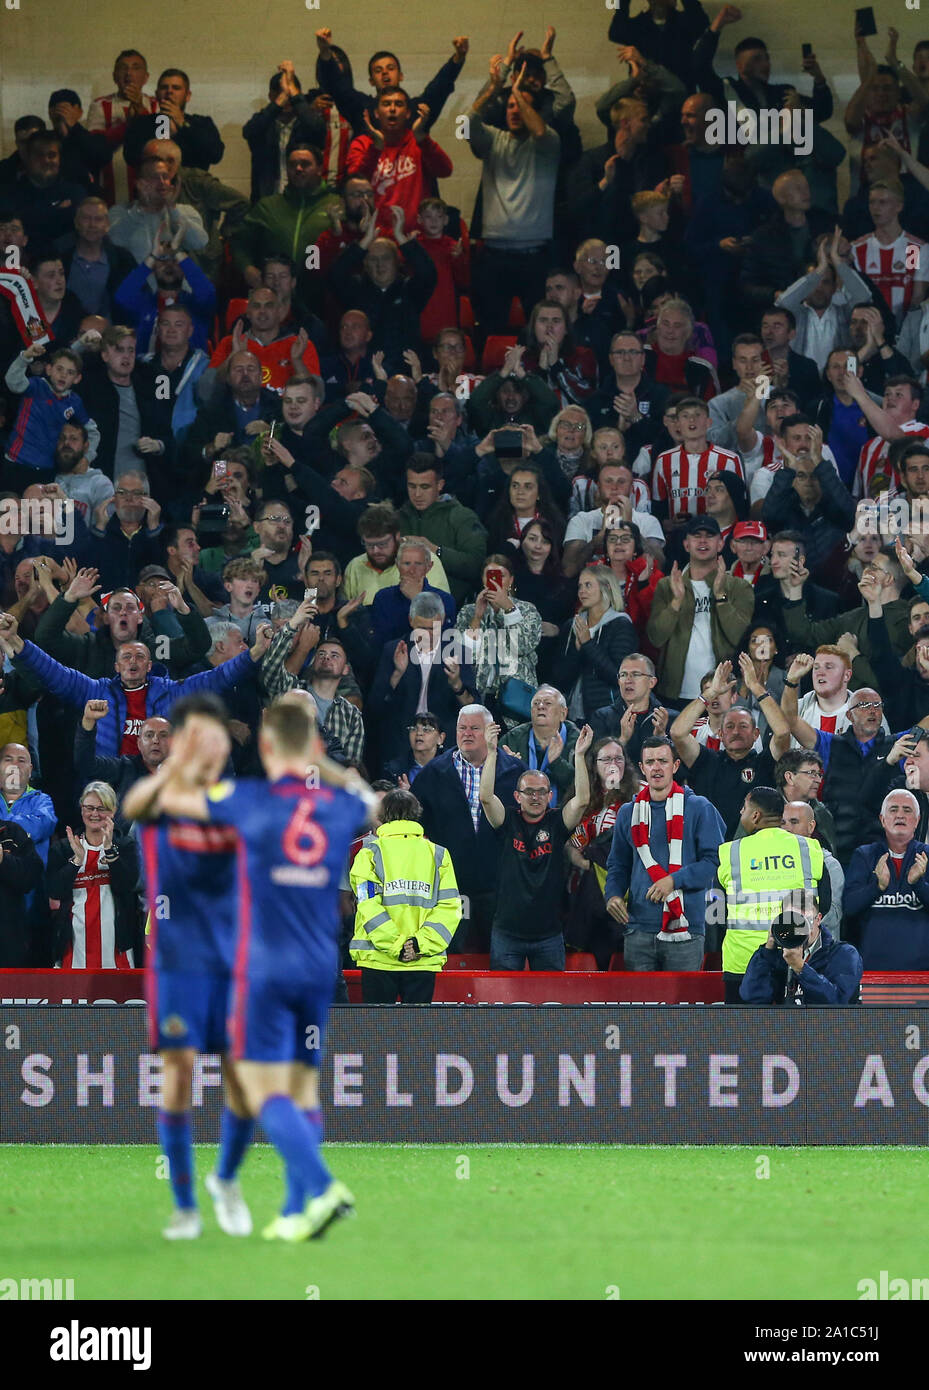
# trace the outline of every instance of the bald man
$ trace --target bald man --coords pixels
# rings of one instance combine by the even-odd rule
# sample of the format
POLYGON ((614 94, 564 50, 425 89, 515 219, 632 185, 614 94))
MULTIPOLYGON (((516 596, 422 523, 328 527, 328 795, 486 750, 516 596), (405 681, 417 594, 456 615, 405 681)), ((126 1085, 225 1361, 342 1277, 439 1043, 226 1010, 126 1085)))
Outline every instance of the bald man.
POLYGON ((845 879, 844 872, 839 862, 826 846, 817 832, 816 814, 809 803, 802 801, 791 801, 785 803, 781 824, 783 828, 796 835, 818 839, 823 850, 824 866, 830 877, 832 893, 831 906, 820 924, 829 931, 835 940, 841 939, 843 893, 845 879))
POLYGON ((31 786, 33 763, 29 749, 22 744, 8 743, 0 751, 0 819, 18 824, 30 837, 44 865, 47 864, 49 844, 58 819, 50 796, 31 786))

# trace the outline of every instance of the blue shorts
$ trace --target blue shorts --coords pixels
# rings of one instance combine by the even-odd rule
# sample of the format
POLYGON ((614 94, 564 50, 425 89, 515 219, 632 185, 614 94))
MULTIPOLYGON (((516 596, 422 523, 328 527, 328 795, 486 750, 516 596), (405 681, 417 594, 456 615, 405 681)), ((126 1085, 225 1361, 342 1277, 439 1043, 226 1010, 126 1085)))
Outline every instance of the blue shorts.
POLYGON ((229 1051, 227 1024, 232 977, 227 973, 215 974, 151 970, 146 971, 146 996, 148 1003, 151 1044, 154 1050, 193 1048, 199 1053, 222 1054, 229 1051))
POLYGON ((315 1067, 319 1067, 333 990, 331 982, 322 988, 318 981, 289 981, 238 977, 233 982, 230 1019, 232 1055, 235 1059, 262 1062, 296 1062, 315 1067))

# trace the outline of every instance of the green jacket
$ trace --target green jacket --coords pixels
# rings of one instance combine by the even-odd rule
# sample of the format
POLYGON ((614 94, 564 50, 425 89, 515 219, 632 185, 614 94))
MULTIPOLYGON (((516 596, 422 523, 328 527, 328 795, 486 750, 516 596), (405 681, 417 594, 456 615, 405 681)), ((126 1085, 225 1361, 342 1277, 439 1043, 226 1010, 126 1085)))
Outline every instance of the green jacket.
MULTIPOLYGON (((813 652, 821 645, 834 645, 846 631, 855 637, 861 655, 853 661, 851 688, 858 689, 863 687, 878 688, 878 682, 868 660, 871 653, 868 608, 867 603, 831 618, 814 621, 810 619, 802 600, 794 601, 785 600, 782 605, 787 634, 791 642, 798 644, 797 650, 813 652)), ((883 613, 891 643, 897 655, 902 657, 911 647, 913 640, 908 628, 909 604, 900 598, 884 604, 883 613)))
MULTIPOLYGON (((557 759, 543 769, 558 794, 558 804, 561 808, 574 794, 574 751, 580 730, 573 722, 565 719, 565 746, 557 759)), ((531 722, 526 722, 511 729, 501 736, 501 743, 505 745, 529 768, 529 737, 532 727, 531 722)))
POLYGON ((441 560, 450 584, 450 590, 458 605, 479 587, 483 563, 487 553, 487 532, 474 512, 450 496, 444 496, 423 512, 417 511, 408 501, 399 510, 401 534, 422 536, 441 548, 441 560))
POLYGON ((285 254, 294 261, 299 272, 305 268, 307 247, 316 241, 329 224, 326 209, 337 197, 324 180, 313 193, 303 193, 288 186, 283 192, 260 199, 249 211, 240 225, 235 228, 231 238, 233 257, 236 268, 243 272, 249 265, 260 266, 265 257, 274 254, 285 254))
MULTIPOLYGON (((688 566, 683 571, 685 595, 680 611, 675 613, 671 606, 673 595, 670 579, 665 577, 657 584, 647 627, 648 640, 659 650, 658 671, 658 688, 663 698, 674 700, 679 697, 693 625, 696 604, 688 566)), ((754 608, 754 590, 752 585, 727 573, 725 579, 726 602, 719 604, 712 595, 712 575, 708 581, 711 593, 711 635, 715 662, 719 663, 733 656, 751 620, 754 608)))

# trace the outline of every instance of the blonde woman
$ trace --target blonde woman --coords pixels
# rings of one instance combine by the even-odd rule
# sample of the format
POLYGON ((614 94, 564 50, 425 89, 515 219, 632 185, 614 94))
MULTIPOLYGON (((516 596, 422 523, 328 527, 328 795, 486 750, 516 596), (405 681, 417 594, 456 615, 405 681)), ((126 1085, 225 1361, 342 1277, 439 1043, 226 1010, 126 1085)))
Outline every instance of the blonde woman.
POLYGON ((580 724, 589 721, 595 710, 611 702, 615 693, 619 667, 624 658, 636 650, 637 634, 624 606, 622 587, 618 579, 605 565, 583 569, 578 577, 578 612, 562 626, 558 641, 558 652, 554 664, 553 683, 567 695, 569 717, 580 724))

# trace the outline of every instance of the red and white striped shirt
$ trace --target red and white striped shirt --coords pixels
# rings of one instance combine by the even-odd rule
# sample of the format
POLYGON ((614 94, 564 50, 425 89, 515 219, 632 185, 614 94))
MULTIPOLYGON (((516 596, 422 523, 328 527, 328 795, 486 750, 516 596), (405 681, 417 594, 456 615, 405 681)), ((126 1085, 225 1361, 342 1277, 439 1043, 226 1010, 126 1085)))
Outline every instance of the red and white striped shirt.
MULTIPOLYGON (((115 92, 106 96, 96 98, 91 103, 87 118, 87 130, 104 133, 114 148, 113 159, 100 171, 100 181, 108 206, 131 201, 135 193, 135 176, 126 164, 121 149, 129 116, 130 102, 115 92)), ((143 108, 147 114, 156 114, 159 108, 156 96, 143 93, 143 108)))
MULTIPOLYGON (((853 486, 853 496, 856 500, 863 498, 877 498, 885 491, 890 499, 899 493, 899 479, 887 461, 891 443, 877 435, 861 448, 853 486)), ((906 434, 922 440, 929 438, 929 425, 915 419, 901 424, 900 429, 906 434)))
POLYGON ((84 865, 74 880, 71 917, 72 947, 66 954, 62 964, 65 969, 133 969, 133 953, 116 951, 115 905, 110 882, 109 869, 104 860, 102 846, 91 846, 82 838, 86 854, 84 865))
POLYGON ((881 244, 874 233, 856 239, 851 246, 853 264, 876 284, 899 323, 910 305, 915 283, 929 281, 929 244, 908 232, 904 231, 890 246, 881 244))
POLYGON ((705 514, 705 490, 707 477, 715 472, 731 471, 744 480, 744 471, 741 459, 737 453, 715 445, 711 445, 701 453, 689 453, 679 446, 661 453, 656 460, 652 483, 652 501, 667 502, 669 519, 705 514))

